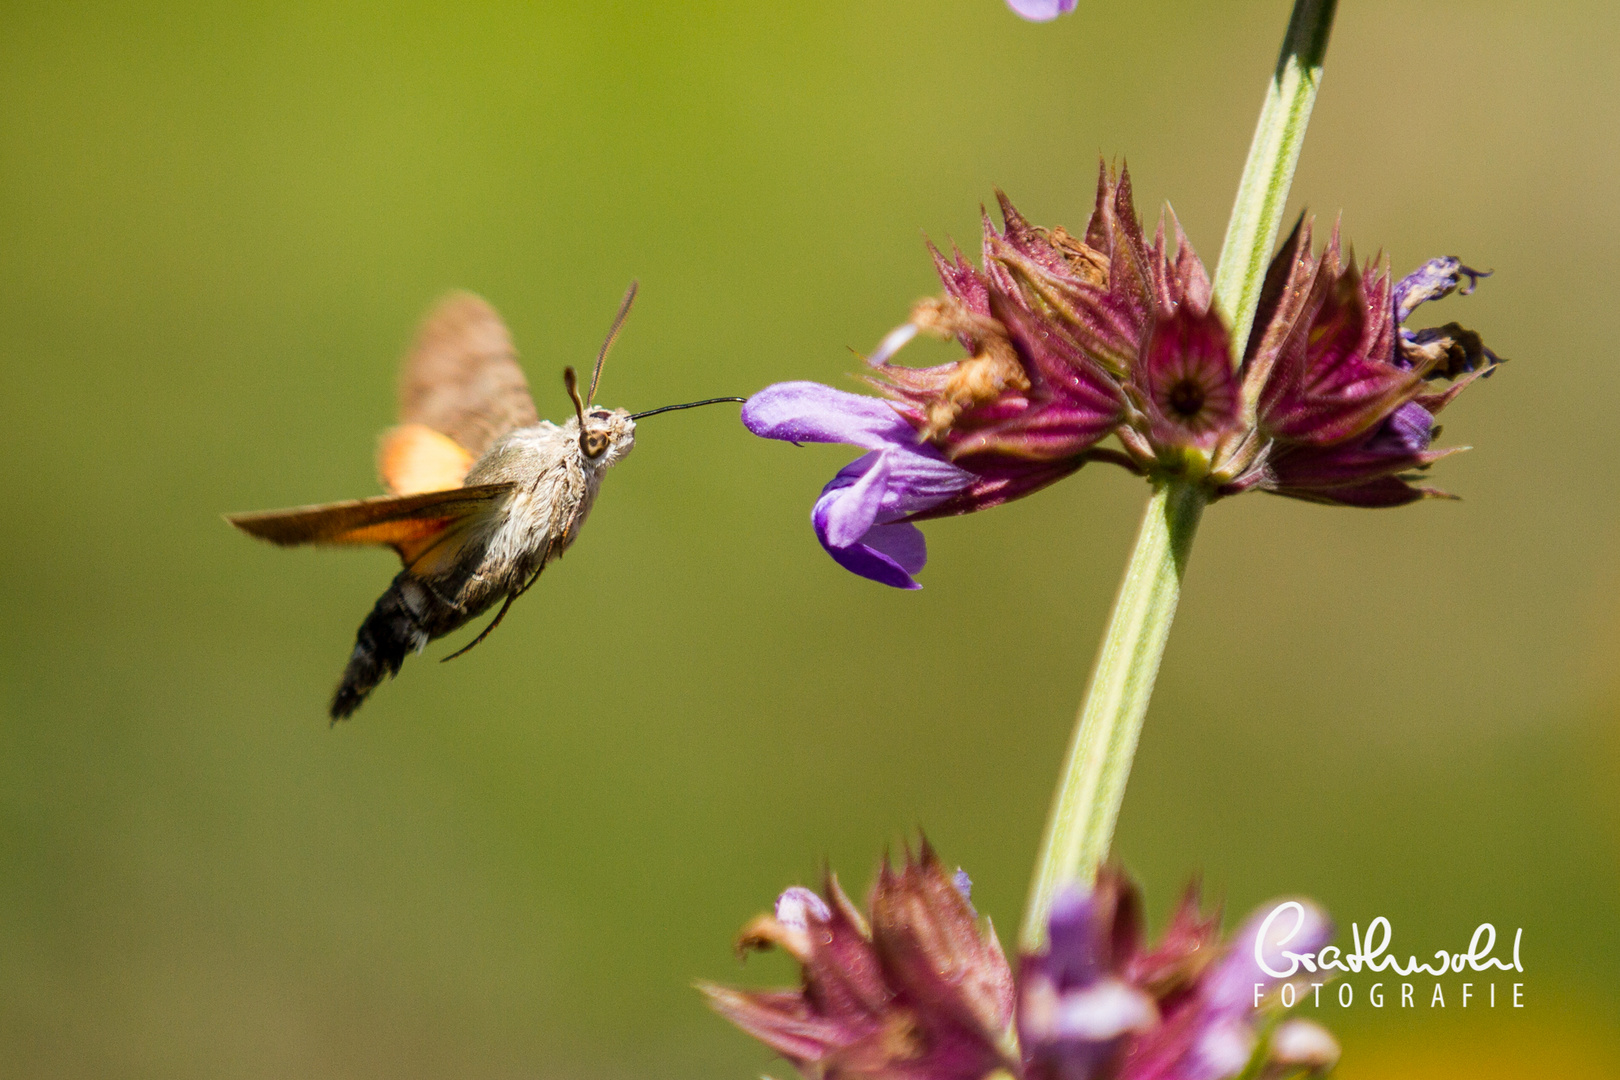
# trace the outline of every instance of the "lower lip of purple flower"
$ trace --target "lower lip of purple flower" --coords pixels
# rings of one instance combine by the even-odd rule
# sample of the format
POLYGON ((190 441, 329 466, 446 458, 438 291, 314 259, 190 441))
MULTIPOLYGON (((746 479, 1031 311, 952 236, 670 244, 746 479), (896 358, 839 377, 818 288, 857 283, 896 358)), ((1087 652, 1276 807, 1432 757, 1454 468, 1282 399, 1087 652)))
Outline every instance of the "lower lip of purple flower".
POLYGON ((926 542, 916 526, 900 519, 947 501, 972 483, 973 475, 946 462, 931 448, 908 447, 903 450, 875 450, 845 467, 824 489, 811 515, 818 539, 837 563, 854 573, 896 588, 915 589, 920 587, 913 577, 926 564, 926 542))

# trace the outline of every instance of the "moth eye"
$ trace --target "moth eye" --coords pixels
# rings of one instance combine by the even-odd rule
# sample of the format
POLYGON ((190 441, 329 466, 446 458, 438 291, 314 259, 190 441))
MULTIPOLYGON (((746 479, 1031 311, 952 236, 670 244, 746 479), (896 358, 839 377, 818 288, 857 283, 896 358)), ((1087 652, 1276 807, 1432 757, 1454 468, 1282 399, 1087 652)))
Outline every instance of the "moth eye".
POLYGON ((601 455, 608 446, 608 438, 600 432, 587 432, 581 443, 582 449, 586 456, 593 459, 601 455))

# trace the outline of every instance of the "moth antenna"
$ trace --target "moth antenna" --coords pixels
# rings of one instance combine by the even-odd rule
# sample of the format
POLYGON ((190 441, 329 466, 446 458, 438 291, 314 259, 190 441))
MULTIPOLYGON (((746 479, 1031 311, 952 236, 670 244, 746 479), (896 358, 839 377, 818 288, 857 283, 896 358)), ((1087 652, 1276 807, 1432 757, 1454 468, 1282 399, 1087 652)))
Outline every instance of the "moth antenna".
POLYGON ((593 403, 605 360, 619 333, 627 317, 638 290, 638 283, 633 280, 625 293, 611 327, 597 357, 587 395, 585 400, 587 405, 593 403))
POLYGON ((746 403, 747 398, 739 397, 717 397, 688 403, 671 405, 633 414, 630 419, 637 420, 661 413, 687 409, 719 403, 732 402, 746 403))
POLYGON ((583 412, 584 408, 579 392, 576 372, 569 366, 564 369, 563 378, 566 389, 574 406, 579 423, 580 431, 582 437, 584 432, 583 412))

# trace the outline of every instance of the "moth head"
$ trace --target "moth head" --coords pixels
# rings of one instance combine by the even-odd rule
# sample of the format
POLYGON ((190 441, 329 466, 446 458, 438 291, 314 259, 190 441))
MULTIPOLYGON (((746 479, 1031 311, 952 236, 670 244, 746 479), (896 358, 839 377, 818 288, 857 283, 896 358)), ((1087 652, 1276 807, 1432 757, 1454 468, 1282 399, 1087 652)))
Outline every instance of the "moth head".
POLYGON ((575 408, 580 451, 587 462, 606 466, 613 464, 633 447, 635 424, 627 410, 593 406, 587 407, 580 396, 575 371, 569 366, 564 372, 564 382, 575 408))
POLYGON ((588 392, 583 402, 579 392, 577 377, 572 367, 565 368, 564 381, 576 412, 580 450, 586 461, 610 466, 633 446, 634 421, 625 410, 609 410, 594 406, 594 398, 606 358, 622 327, 636 295, 637 283, 632 281, 621 303, 612 325, 596 359, 588 392))

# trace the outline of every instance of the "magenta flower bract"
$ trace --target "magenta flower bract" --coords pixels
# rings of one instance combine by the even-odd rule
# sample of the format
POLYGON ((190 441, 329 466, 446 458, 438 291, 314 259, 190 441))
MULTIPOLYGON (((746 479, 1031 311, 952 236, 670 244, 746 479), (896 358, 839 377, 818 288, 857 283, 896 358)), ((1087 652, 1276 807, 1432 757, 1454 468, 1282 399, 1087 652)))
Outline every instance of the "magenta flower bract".
POLYGON ((804 979, 800 990, 746 991, 708 984, 699 985, 716 1011, 787 1058, 812 1080, 978 1080, 999 1067, 1012 1067, 998 1041, 1013 1017, 1013 974, 992 931, 980 931, 977 916, 954 877, 926 844, 897 871, 885 861, 869 900, 870 923, 853 906, 829 873, 822 897, 804 888, 789 889, 779 898, 774 915, 757 917, 738 939, 739 953, 779 946, 801 964, 804 979))
MULTIPOLYGON (((1013 1080, 1230 1080, 1259 1056, 1265 1077, 1321 1072, 1336 1062, 1339 1048, 1329 1033, 1308 1021, 1293 1019, 1276 1026, 1283 982, 1257 964, 1256 941, 1274 904, 1259 909, 1223 944, 1217 914, 1202 914, 1196 888, 1190 888, 1156 945, 1145 943, 1140 893, 1118 870, 1105 867, 1089 894, 1070 889, 1053 903, 1047 949, 1021 958, 1016 981, 990 927, 970 906, 962 872, 953 877, 927 844, 898 870, 883 864, 863 918, 829 875, 823 896, 798 886, 782 893, 774 913, 753 919, 738 940, 739 951, 780 947, 800 963, 804 980, 797 990, 747 991, 706 984, 700 986, 717 1012, 789 1059, 808 1080, 980 1080, 996 1071, 1013 1080)), ((1282 949, 1309 954, 1327 945, 1333 930, 1323 912, 1300 900, 1293 919, 1273 920, 1261 950, 1271 971, 1286 969, 1282 949)))
POLYGON ((1457 323, 1413 331, 1401 325, 1422 303, 1472 289, 1483 274, 1453 258, 1435 259, 1395 284, 1382 264, 1362 269, 1343 257, 1337 229, 1319 254, 1312 252, 1310 224, 1302 218, 1271 263, 1250 336, 1239 358, 1212 300, 1209 278, 1174 217, 1161 221, 1150 245, 1135 213, 1128 173, 1099 172, 1096 204, 1082 236, 1033 226, 998 192, 1003 227, 984 219, 981 267, 930 247, 945 294, 920 303, 869 359, 866 377, 888 400, 847 394, 808 383, 778 384, 756 395, 742 413, 751 431, 770 438, 849 442, 871 451, 828 483, 812 514, 818 538, 838 562, 856 573, 894 586, 914 588, 926 547, 913 522, 979 510, 1034 492, 1093 461, 1113 462, 1155 480, 1174 477, 1202 484, 1211 499, 1257 490, 1316 502, 1365 507, 1393 506, 1444 494, 1417 482, 1422 471, 1454 450, 1433 449, 1436 414, 1500 359, 1457 323), (919 369, 893 363, 895 354, 920 332, 959 342, 968 355, 960 361, 919 369))
POLYGON ((1244 385, 1258 405, 1253 439, 1260 451, 1218 489, 1220 494, 1235 494, 1252 487, 1306 500, 1366 507, 1396 506, 1445 493, 1415 484, 1416 473, 1456 450, 1433 450, 1434 417, 1475 378, 1488 375, 1499 359, 1476 334, 1454 323, 1414 332, 1399 325, 1422 303, 1456 292, 1470 293, 1481 274, 1453 258, 1434 259, 1392 287, 1386 270, 1343 263, 1337 230, 1319 257, 1312 257, 1310 224, 1302 220, 1282 246, 1268 273, 1243 366, 1244 385), (1434 379, 1454 380, 1448 389, 1433 390, 1434 379))

